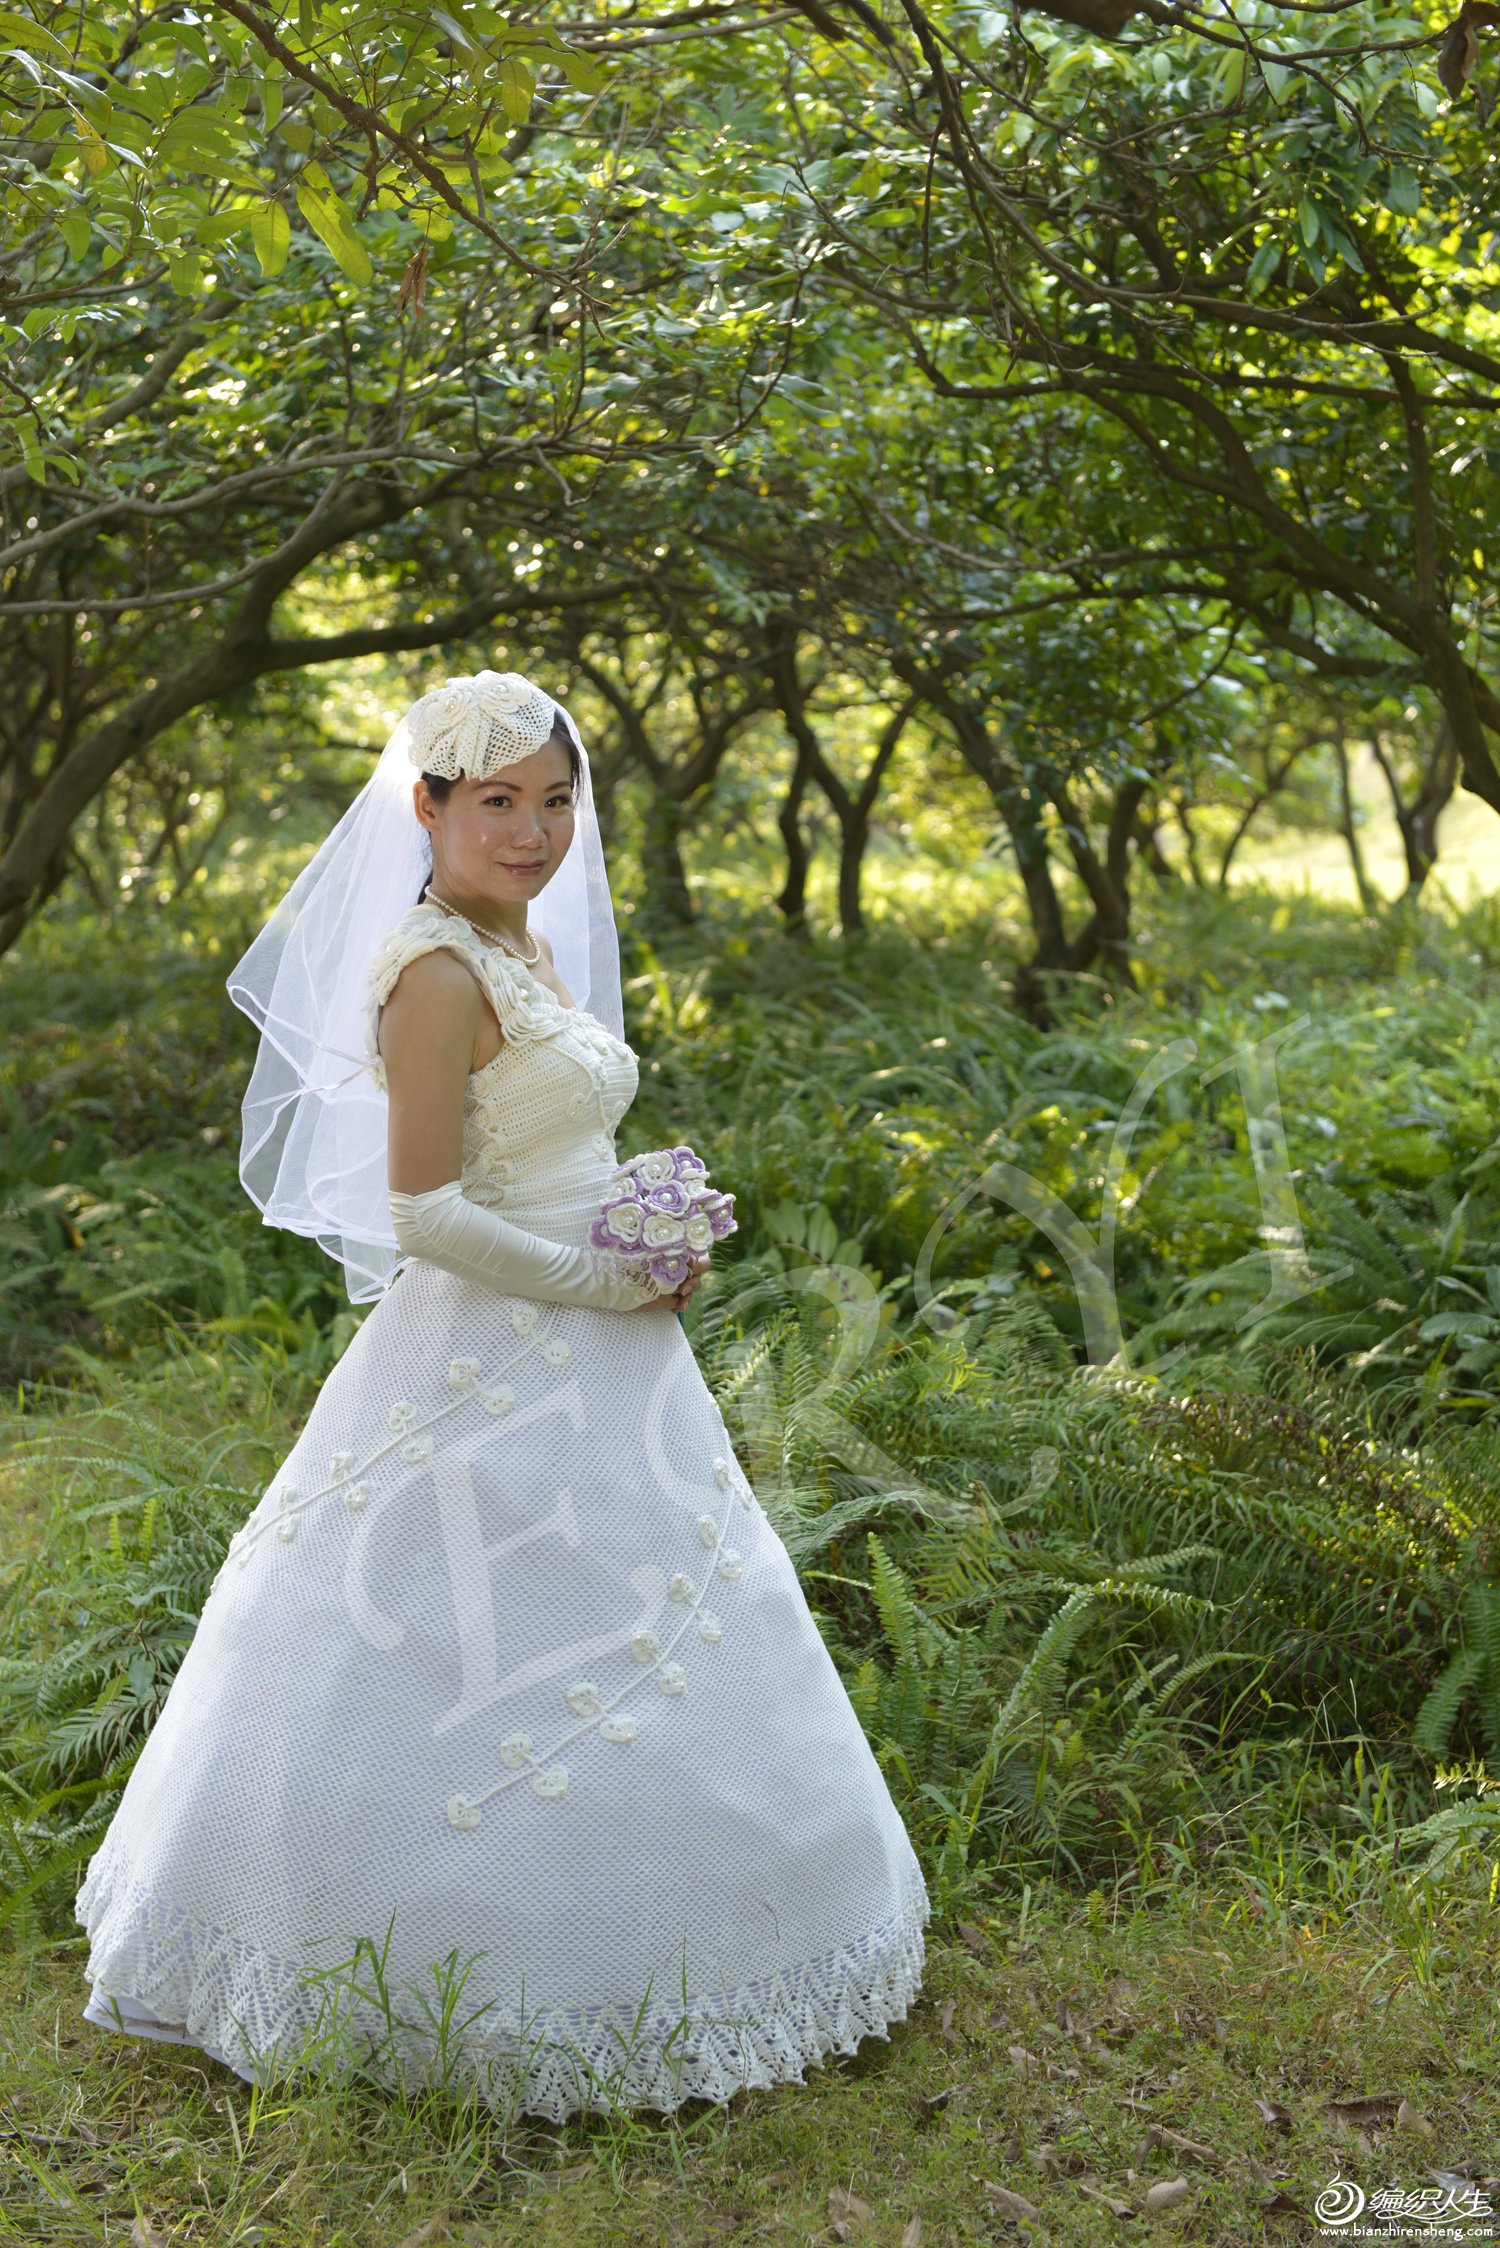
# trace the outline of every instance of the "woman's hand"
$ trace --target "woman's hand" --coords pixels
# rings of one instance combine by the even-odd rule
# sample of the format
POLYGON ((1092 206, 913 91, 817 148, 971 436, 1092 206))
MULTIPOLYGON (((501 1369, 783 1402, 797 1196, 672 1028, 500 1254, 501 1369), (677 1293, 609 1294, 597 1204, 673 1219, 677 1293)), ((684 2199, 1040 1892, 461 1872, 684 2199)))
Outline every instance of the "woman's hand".
POLYGON ((637 1309, 650 1309, 665 1306, 675 1314, 684 1309, 709 1269, 710 1259, 708 1253, 700 1252, 693 1256, 693 1269, 677 1290, 669 1295, 664 1295, 637 1309))

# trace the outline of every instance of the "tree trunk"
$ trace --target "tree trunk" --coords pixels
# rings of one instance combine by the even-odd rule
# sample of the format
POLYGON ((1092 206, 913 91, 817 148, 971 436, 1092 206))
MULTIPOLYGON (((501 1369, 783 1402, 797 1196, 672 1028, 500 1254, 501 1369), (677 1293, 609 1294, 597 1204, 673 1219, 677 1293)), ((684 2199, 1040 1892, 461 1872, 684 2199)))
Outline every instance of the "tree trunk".
POLYGON ((1410 804, 1403 798, 1400 781, 1378 735, 1372 733, 1371 748, 1387 784, 1404 851, 1407 875, 1404 896, 1408 901, 1418 896, 1437 858, 1437 822, 1456 788, 1459 766, 1455 736, 1449 713, 1442 709, 1424 763, 1416 796, 1410 804))
POLYGON ((1333 733, 1340 788, 1340 826, 1349 852, 1354 879, 1361 909, 1368 916, 1378 916, 1382 903, 1370 882, 1358 836, 1345 725, 1342 712, 1335 715, 1333 733))
POLYGON ((1018 969, 1015 986, 1018 1003, 1039 1023, 1049 1016, 1044 982, 1049 975, 1066 974, 1071 965, 1062 909, 1053 880, 1041 795, 1030 788, 996 747, 982 714, 953 692, 948 682, 908 661, 899 661, 893 668, 948 723, 961 754, 988 789, 1007 830, 1026 899, 1033 935, 1033 957, 1018 969))
POLYGON ((1135 979, 1129 955, 1130 914, 1129 845, 1142 800, 1150 784, 1136 775, 1119 784, 1110 808, 1103 858, 1095 852, 1082 816, 1073 803, 1066 779, 1056 780, 1050 794, 1064 826, 1072 856, 1093 906, 1089 922, 1069 946, 1069 966, 1079 969, 1098 955, 1106 977, 1134 989, 1135 979))
POLYGON ((790 932, 803 933, 806 927, 806 895, 811 853, 801 821, 801 808, 813 770, 813 758, 806 746, 799 742, 791 774, 778 816, 778 825, 785 849, 787 869, 783 885, 776 902, 790 932))
POLYGON ((656 789, 649 800, 645 816, 642 856, 647 891, 641 903, 641 918, 646 926, 692 927, 696 916, 681 846, 687 822, 681 799, 656 789))
MULTIPOLYGON (((861 891, 862 862, 868 843, 871 815, 882 780, 916 703, 910 696, 884 727, 874 758, 857 792, 851 792, 824 756, 808 712, 798 667, 799 632, 789 620, 781 620, 768 635, 770 674, 775 697, 797 751, 799 771, 805 760, 808 776, 815 777, 833 809, 841 830, 838 889, 840 931, 845 938, 864 930, 861 891)), ((805 892, 807 853, 799 819, 793 843, 784 824, 781 832, 789 845, 789 877, 784 899, 793 891, 793 853, 802 854, 795 882, 800 918, 805 892)))

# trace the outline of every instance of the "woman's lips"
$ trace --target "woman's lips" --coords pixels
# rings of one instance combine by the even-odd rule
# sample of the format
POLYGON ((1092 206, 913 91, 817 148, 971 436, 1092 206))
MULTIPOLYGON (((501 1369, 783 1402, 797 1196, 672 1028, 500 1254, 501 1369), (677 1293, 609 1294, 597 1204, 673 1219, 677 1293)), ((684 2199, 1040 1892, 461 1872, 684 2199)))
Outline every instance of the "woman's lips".
POLYGON ((516 873, 531 873, 540 871, 545 862, 500 862, 505 871, 516 873))

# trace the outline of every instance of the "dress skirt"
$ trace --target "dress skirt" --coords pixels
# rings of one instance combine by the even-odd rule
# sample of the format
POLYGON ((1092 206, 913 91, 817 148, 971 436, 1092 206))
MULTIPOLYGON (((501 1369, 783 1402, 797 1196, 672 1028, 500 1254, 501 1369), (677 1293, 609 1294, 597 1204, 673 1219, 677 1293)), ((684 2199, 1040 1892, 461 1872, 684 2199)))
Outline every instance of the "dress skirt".
POLYGON ((419 1262, 404 1269, 332 1371, 292 1451, 229 1548, 181 1668, 76 1899, 90 1942, 88 2019, 201 2047, 248 2079, 357 2061, 380 2081, 473 2086, 487 2105, 561 2120, 580 2111, 676 2105, 788 2079, 905 2016, 920 1980, 929 1900, 908 1835, 777 1534, 743 1474, 681 1325, 666 1309, 608 1312, 501 1295, 419 1262))

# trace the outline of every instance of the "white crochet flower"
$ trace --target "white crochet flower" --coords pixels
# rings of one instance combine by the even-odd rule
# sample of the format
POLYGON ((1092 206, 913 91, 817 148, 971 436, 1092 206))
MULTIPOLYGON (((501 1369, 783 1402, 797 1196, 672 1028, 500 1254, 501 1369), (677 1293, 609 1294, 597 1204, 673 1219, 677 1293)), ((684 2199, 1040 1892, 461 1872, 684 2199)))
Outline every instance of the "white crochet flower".
POLYGON ((633 1173, 640 1180, 648 1184, 665 1182, 676 1177, 676 1165, 673 1151, 651 1151, 634 1159, 625 1168, 633 1173))
POLYGON ((633 1243, 640 1239, 645 1215, 639 1203, 620 1203, 605 1212, 604 1222, 607 1232, 617 1240, 633 1243))
POLYGON ((551 697, 523 675, 482 670, 471 676, 449 680, 414 703, 403 721, 410 761, 417 770, 448 778, 484 778, 538 750, 552 733, 556 709, 551 697))

